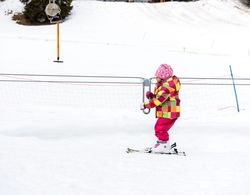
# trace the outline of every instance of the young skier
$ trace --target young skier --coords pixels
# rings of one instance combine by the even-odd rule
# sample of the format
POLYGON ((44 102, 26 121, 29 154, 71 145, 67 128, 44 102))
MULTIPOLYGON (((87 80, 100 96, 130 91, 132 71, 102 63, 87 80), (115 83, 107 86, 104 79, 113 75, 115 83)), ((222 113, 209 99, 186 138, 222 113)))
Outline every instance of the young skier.
POLYGON ((158 153, 170 152, 171 146, 169 142, 169 134, 168 132, 175 122, 180 115, 180 105, 179 92, 181 84, 177 76, 173 75, 173 71, 170 65, 166 64, 161 64, 157 70, 155 74, 157 82, 153 93, 149 91, 145 94, 149 101, 142 103, 141 108, 142 110, 148 108, 156 108, 156 116, 157 120, 154 128, 155 132, 155 136, 158 138, 157 143, 153 147, 149 149, 153 152, 158 153))

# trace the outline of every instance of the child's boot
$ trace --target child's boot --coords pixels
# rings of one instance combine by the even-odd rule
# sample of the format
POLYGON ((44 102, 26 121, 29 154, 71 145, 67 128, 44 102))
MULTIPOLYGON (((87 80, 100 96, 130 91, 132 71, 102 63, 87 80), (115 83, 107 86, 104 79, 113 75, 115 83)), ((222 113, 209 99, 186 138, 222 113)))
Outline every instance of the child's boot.
POLYGON ((164 141, 158 140, 154 147, 151 148, 151 151, 155 153, 166 153, 170 152, 171 148, 170 142, 168 141, 164 141))

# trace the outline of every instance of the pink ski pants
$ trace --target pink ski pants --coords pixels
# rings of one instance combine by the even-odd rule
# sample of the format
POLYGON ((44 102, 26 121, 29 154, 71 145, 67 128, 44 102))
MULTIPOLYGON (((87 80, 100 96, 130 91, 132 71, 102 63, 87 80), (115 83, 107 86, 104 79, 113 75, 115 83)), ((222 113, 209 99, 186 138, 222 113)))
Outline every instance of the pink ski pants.
POLYGON ((158 139, 159 140, 164 141, 168 141, 169 139, 169 134, 168 132, 170 129, 174 124, 177 119, 178 118, 173 119, 163 118, 158 118, 155 125, 155 135, 158 139))

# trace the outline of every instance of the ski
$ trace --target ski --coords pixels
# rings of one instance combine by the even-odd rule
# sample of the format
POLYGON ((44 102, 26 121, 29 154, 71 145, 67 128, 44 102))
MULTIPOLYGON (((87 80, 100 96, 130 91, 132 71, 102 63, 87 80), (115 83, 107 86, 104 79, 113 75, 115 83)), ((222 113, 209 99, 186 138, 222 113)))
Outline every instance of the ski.
POLYGON ((130 153, 140 153, 155 154, 170 155, 175 155, 186 156, 186 153, 183 151, 179 152, 181 151, 179 151, 175 148, 174 150, 170 152, 165 153, 161 152, 163 153, 153 152, 151 150, 147 150, 143 149, 141 150, 137 149, 127 148, 127 151, 125 152, 130 153))
POLYGON ((172 144, 171 147, 172 151, 166 153, 164 152, 152 152, 150 148, 142 149, 137 149, 127 148, 127 151, 125 152, 130 153, 143 153, 154 154, 171 155, 175 155, 186 156, 186 153, 183 151, 181 151, 181 152, 177 150, 178 149, 174 147, 176 147, 176 143, 172 144))

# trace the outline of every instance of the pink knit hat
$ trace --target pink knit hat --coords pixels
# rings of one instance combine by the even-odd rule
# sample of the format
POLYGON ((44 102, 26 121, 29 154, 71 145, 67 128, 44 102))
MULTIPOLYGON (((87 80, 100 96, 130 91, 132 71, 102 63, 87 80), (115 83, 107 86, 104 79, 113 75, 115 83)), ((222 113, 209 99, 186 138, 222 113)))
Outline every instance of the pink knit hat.
POLYGON ((171 76, 173 76, 173 70, 170 65, 166 64, 161 64, 158 68, 155 74, 155 76, 161 78, 161 79, 165 79, 171 76))

